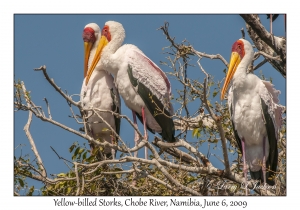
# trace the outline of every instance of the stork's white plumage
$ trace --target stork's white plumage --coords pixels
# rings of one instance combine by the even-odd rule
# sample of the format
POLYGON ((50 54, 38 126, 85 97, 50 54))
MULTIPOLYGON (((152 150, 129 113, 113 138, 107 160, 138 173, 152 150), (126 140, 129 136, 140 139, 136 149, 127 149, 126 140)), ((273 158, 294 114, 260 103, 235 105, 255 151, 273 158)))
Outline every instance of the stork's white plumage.
MULTIPOLYGON (((80 100, 83 106, 83 109, 89 109, 94 108, 104 110, 110 110, 120 114, 121 106, 120 97, 117 89, 114 84, 111 74, 97 66, 97 59, 94 59, 97 52, 97 46, 101 37, 101 32, 99 27, 96 23, 91 23, 86 25, 83 32, 83 37, 85 49, 84 76, 80 97, 80 100)), ((94 139, 98 139, 110 142, 111 143, 117 143, 115 137, 106 123, 102 121, 100 117, 96 113, 92 115, 92 111, 86 112, 86 116, 89 116, 87 120, 88 132, 94 139)), ((120 120, 110 113, 104 112, 97 112, 119 135, 120 129, 120 120)), ((115 151, 108 148, 104 148, 103 153, 109 158, 115 158, 115 151)), ((92 150, 95 145, 91 145, 92 150)))
MULTIPOLYGON (((103 49, 100 61, 101 67, 114 75, 116 85, 125 103, 139 118, 143 122, 145 131, 145 137, 147 140, 147 133, 146 126, 150 131, 160 133, 164 139, 170 142, 175 142, 174 134, 175 130, 173 120, 169 117, 173 115, 173 108, 170 102, 171 89, 171 85, 164 72, 154 63, 140 50, 136 46, 128 44, 121 46, 125 37, 125 31, 121 23, 111 21, 107 21, 102 31, 102 37, 98 46, 98 50, 103 49)), ((138 138, 137 133, 135 133, 135 141, 137 144, 138 138)))
POLYGON ((274 185, 274 176, 277 168, 278 154, 277 143, 279 131, 282 123, 282 108, 279 104, 278 96, 280 91, 273 88, 273 86, 270 82, 261 80, 255 75, 251 73, 247 73, 247 68, 251 63, 254 56, 254 52, 250 43, 244 39, 240 39, 233 44, 232 49, 232 53, 228 71, 221 95, 221 100, 223 100, 229 84, 232 78, 232 85, 228 94, 228 104, 236 140, 242 152, 244 160, 244 175, 246 180, 247 171, 246 162, 249 166, 251 177, 253 179, 260 180, 270 185, 274 185))

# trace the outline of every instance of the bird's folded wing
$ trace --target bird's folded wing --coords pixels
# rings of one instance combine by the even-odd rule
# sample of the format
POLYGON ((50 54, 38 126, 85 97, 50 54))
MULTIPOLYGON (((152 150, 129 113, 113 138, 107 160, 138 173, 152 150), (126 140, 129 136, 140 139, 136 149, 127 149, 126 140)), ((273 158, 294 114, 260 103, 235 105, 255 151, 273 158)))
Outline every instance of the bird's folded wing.
POLYGON ((145 55, 140 51, 136 50, 132 50, 128 53, 130 58, 129 63, 132 69, 132 76, 136 79, 138 83, 142 83, 146 88, 148 88, 151 93, 156 96, 159 101, 163 104, 165 109, 171 114, 173 114, 173 108, 170 102, 171 86, 169 81, 165 73, 153 62, 145 55))
POLYGON ((279 97, 280 91, 275 89, 274 86, 274 85, 267 81, 261 80, 262 81, 261 85, 260 83, 259 94, 261 98, 264 102, 268 108, 268 110, 267 110, 273 122, 276 134, 276 137, 278 141, 278 139, 279 131, 281 127, 282 123, 282 107, 279 103, 279 97))

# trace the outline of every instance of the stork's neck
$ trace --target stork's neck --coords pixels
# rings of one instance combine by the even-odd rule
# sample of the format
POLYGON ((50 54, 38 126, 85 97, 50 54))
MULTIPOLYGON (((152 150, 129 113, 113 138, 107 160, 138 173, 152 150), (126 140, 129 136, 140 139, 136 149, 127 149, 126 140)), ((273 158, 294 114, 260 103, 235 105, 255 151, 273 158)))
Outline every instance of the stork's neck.
POLYGON ((121 46, 123 42, 124 38, 120 37, 115 37, 115 38, 111 40, 103 50, 101 57, 101 64, 105 70, 106 70, 114 75, 116 75, 116 74, 118 70, 118 66, 119 62, 118 61, 118 57, 116 52, 121 46))
POLYGON ((245 85, 245 82, 247 74, 247 70, 252 61, 253 55, 253 51, 251 52, 245 54, 245 55, 238 66, 236 71, 233 77, 232 82, 234 83, 232 83, 234 87, 241 87, 245 85))

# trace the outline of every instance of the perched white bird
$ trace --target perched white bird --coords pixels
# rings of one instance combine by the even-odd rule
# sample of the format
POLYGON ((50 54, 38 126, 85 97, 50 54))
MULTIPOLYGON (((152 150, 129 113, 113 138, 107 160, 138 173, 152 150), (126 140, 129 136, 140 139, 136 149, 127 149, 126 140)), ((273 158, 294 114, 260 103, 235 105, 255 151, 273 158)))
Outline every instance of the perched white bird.
MULTIPOLYGON (((134 119, 135 118, 135 113, 144 124, 145 138, 146 140, 148 138, 147 129, 152 132, 156 132, 161 134, 163 139, 169 142, 175 142, 174 134, 175 130, 173 121, 171 117, 173 114, 173 108, 170 102, 171 88, 170 82, 164 72, 154 63, 140 50, 136 46, 129 44, 121 46, 125 37, 125 31, 121 23, 111 21, 107 21, 102 31, 102 38, 98 45, 99 52, 102 48, 104 50, 95 56, 100 59, 101 68, 106 70, 114 75, 115 83, 126 105, 132 110, 134 119)), ((137 134, 135 131, 135 143, 139 139, 137 134)))
MULTIPOLYGON (((104 110, 110 110, 117 113, 120 113, 121 105, 120 97, 117 89, 114 84, 113 78, 110 73, 100 68, 100 65, 97 65, 98 62, 95 56, 97 53, 97 46, 100 40, 101 34, 99 26, 95 23, 91 23, 86 25, 83 31, 83 37, 85 54, 84 65, 84 78, 80 96, 80 100, 84 109, 89 109, 94 108, 104 110)), ((94 113, 91 111, 87 111, 85 116, 88 116, 87 122, 88 132, 94 139, 99 139, 102 141, 107 141, 111 143, 117 143, 116 137, 107 124, 100 119, 97 115, 98 114, 110 125, 118 135, 120 132, 120 119, 116 117, 112 114, 107 112, 98 112, 94 113)), ((112 149, 108 148, 104 148, 103 152, 107 158, 115 158, 116 152, 112 149)), ((94 145, 91 145, 91 149, 94 150, 94 145)))
POLYGON ((278 142, 280 128, 282 124, 282 107, 279 103, 278 95, 280 94, 280 91, 273 88, 273 86, 270 82, 261 80, 255 75, 246 71, 253 59, 254 55, 253 47, 246 39, 240 39, 233 44, 231 57, 228 71, 222 91, 221 96, 222 101, 232 78, 232 85, 228 94, 228 104, 235 137, 243 156, 245 181, 247 176, 247 163, 249 166, 251 177, 253 179, 259 180, 270 185, 275 185, 274 178, 277 167, 278 155, 277 140, 278 142))

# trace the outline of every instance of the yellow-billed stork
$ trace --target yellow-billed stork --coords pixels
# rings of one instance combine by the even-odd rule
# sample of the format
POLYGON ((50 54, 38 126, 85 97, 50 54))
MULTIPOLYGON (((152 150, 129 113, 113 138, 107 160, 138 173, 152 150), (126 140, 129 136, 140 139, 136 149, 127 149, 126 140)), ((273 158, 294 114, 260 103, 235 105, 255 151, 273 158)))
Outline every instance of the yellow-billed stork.
MULTIPOLYGON (((101 32, 99 26, 93 22, 85 26, 82 35, 84 43, 84 78, 80 96, 80 100, 84 109, 89 109, 94 108, 104 110, 110 110, 120 114, 121 108, 121 103, 119 94, 117 88, 115 87, 112 75, 106 71, 100 68, 100 66, 96 60, 97 51, 97 47, 101 37, 101 32)), ((110 142, 111 143, 118 143, 115 136, 105 122, 104 122, 96 115, 99 114, 119 135, 120 131, 120 118, 118 118, 112 114, 107 112, 102 112, 96 111, 94 114, 91 110, 85 113, 88 117, 87 122, 89 133, 94 139, 98 139, 110 142)), ((116 152, 112 149, 108 148, 104 148, 103 152, 107 158, 115 158, 116 152)), ((95 145, 91 145, 91 149, 92 151, 95 145)))
POLYGON ((255 75, 246 71, 248 67, 251 63, 254 56, 253 48, 247 40, 240 39, 233 44, 231 57, 228 71, 221 94, 221 100, 223 100, 229 84, 232 79, 232 85, 228 94, 228 105, 235 137, 239 147, 243 155, 245 183, 247 179, 247 164, 249 165, 250 173, 252 179, 258 180, 271 185, 275 185, 274 178, 277 166, 278 154, 277 141, 279 137, 279 132, 282 122, 282 107, 279 103, 278 95, 280 94, 280 91, 275 89, 270 82, 261 80, 255 75))
MULTIPOLYGON (((163 139, 169 142, 175 142, 174 134, 175 132, 173 121, 171 117, 173 114, 173 108, 170 102, 171 88, 170 82, 164 72, 139 49, 135 45, 127 44, 121 46, 125 38, 125 31, 121 23, 113 21, 107 21, 102 31, 102 35, 101 40, 98 45, 99 53, 95 55, 99 61, 100 59, 101 67, 114 75, 115 83, 125 103, 133 112, 134 123, 136 123, 135 114, 139 117, 144 126, 144 138, 148 140, 147 128, 152 133, 156 132, 161 134, 163 139)), ((135 143, 137 144, 139 137, 135 131, 135 143)), ((145 150, 145 159, 148 156, 146 147, 145 150)))

